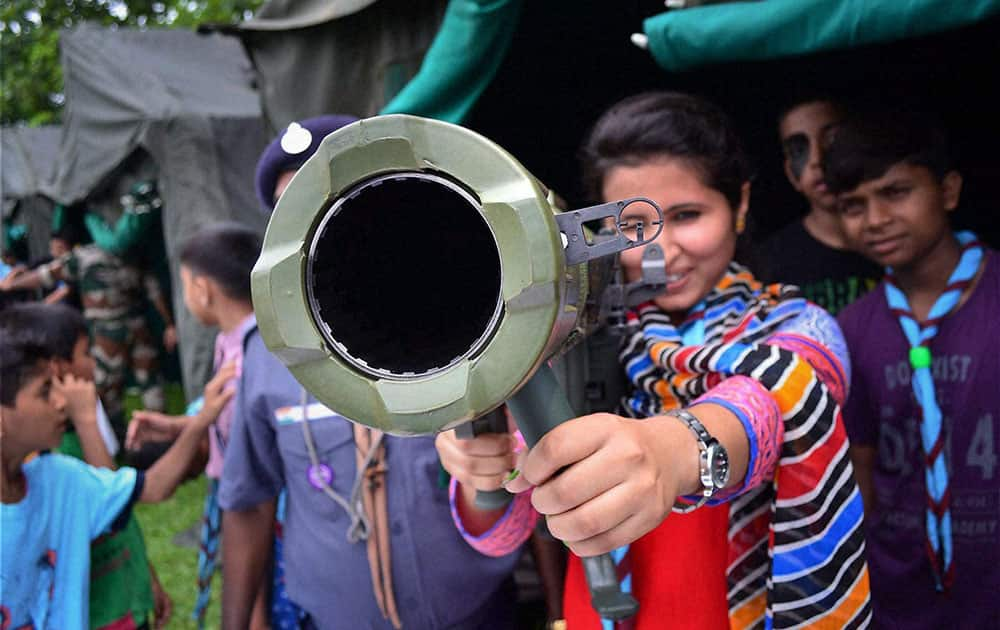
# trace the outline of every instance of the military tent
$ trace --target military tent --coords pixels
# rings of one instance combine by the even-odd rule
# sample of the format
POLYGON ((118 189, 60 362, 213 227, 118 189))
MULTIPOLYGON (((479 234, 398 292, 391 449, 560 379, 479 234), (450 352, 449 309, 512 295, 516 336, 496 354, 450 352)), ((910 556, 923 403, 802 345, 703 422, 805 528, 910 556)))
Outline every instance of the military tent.
POLYGON ((58 125, 38 127, 9 126, 0 130, 0 192, 5 233, 17 228, 25 230, 28 260, 37 260, 48 253, 48 239, 54 204, 43 195, 43 186, 51 179, 54 172, 61 130, 58 125))
POLYGON ((200 326, 181 305, 176 253, 182 239, 207 223, 222 220, 235 220, 264 229, 253 191, 253 176, 256 160, 271 135, 263 119, 249 61, 237 39, 219 34, 204 35, 182 30, 150 30, 110 29, 87 24, 63 32, 60 40, 66 101, 55 173, 44 189, 52 199, 65 204, 83 201, 111 227, 100 235, 110 247, 130 245, 136 236, 122 221, 120 198, 137 179, 155 179, 163 200, 161 224, 167 258, 173 280, 173 299, 180 338, 182 376, 189 397, 198 392, 211 371, 213 332, 200 326))

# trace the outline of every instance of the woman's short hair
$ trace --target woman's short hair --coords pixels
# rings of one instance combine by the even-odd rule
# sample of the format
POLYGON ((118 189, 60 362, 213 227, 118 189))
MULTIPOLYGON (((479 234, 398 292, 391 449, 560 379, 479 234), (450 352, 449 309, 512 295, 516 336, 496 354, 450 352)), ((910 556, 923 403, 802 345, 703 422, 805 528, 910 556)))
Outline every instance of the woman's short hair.
POLYGON ((722 193, 734 209, 740 204, 743 185, 751 178, 750 164, 730 119, 719 107, 699 97, 681 93, 660 91, 643 93, 625 99, 612 106, 596 122, 584 143, 580 155, 586 192, 596 200, 600 199, 604 180, 610 170, 622 166, 634 166, 660 158, 680 159, 688 163, 698 171, 705 185, 722 193))

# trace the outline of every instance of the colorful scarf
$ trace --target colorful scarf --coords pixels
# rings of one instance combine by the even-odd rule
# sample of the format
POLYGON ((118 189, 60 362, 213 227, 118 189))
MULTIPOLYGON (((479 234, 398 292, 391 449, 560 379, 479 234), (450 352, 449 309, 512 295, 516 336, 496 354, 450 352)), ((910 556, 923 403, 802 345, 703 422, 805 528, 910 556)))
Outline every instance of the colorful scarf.
POLYGON ((211 597, 211 583, 216 570, 218 557, 221 528, 221 511, 219 507, 217 498, 219 481, 215 479, 208 479, 199 539, 197 591, 196 601, 192 615, 199 630, 204 630, 207 610, 211 597))
POLYGON ((942 423, 942 414, 936 399, 931 367, 932 363, 930 344, 937 333, 939 322, 958 306, 963 291, 970 285, 979 269, 983 256, 983 249, 972 232, 961 232, 955 236, 963 247, 961 257, 944 290, 929 311, 927 320, 920 322, 914 316, 905 295, 897 286, 891 268, 886 269, 885 291, 888 304, 892 313, 897 316, 910 347, 909 358, 912 369, 912 387, 921 411, 921 441, 925 458, 925 480, 927 492, 926 531, 927 543, 926 548, 938 591, 948 590, 954 581, 949 484, 944 450, 945 438, 942 423))
MULTIPOLYGON (((620 358, 634 390, 623 401, 626 414, 646 418, 688 404, 731 375, 745 375, 769 390, 783 417, 784 437, 774 478, 730 501, 728 600, 732 627, 791 627, 824 623, 839 627, 864 627, 871 615, 860 496, 853 477, 839 405, 808 362, 795 353, 767 342, 782 326, 798 317, 808 305, 795 288, 776 285, 764 287, 745 269, 734 263, 704 301, 692 310, 687 320, 678 328, 654 304, 646 304, 628 316, 639 329, 624 342, 620 358)), ((799 343, 816 345, 813 340, 800 336, 799 343)))

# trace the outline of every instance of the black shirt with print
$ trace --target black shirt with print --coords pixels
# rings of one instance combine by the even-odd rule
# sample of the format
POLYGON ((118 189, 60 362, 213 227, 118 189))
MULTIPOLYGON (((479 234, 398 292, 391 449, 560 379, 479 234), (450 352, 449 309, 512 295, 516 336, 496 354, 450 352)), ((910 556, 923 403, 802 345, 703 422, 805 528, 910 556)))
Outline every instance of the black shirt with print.
POLYGON ((883 275, 882 268, 860 255, 851 251, 832 248, 813 237, 805 228, 801 220, 797 220, 783 228, 766 240, 754 254, 755 271, 759 279, 767 283, 777 282, 796 285, 801 288, 805 297, 834 315, 874 287, 883 275))

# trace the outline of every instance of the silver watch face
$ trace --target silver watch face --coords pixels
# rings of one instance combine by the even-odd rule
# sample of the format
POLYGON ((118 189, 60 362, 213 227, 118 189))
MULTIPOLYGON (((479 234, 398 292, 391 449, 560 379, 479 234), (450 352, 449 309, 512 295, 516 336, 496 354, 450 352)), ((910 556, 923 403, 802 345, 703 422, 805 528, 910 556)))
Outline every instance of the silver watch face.
POLYGON ((709 466, 712 477, 713 484, 716 489, 722 489, 729 483, 730 477, 730 470, 728 454, 725 448, 716 442, 710 446, 708 450, 708 456, 709 466))

